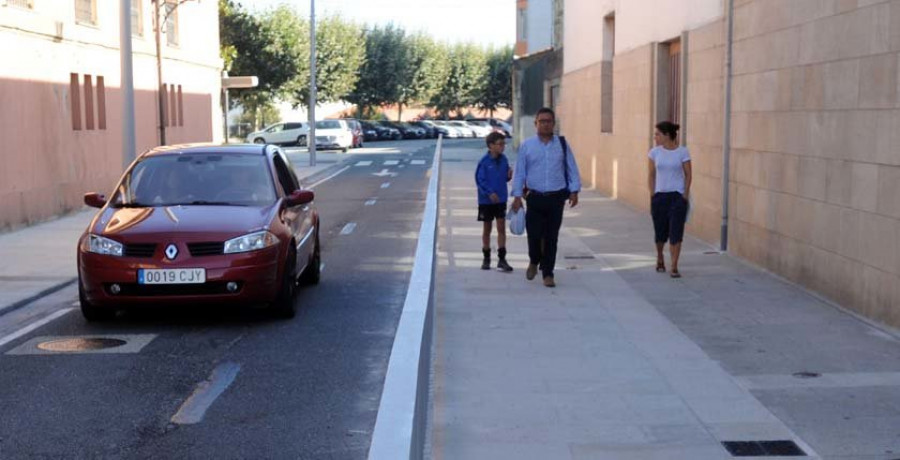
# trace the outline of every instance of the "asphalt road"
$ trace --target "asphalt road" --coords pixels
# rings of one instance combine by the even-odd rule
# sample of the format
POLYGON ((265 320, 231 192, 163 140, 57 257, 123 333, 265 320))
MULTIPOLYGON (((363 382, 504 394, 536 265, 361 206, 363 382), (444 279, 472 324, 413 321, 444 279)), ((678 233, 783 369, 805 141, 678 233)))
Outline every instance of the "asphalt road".
MULTIPOLYGON (((336 165, 306 182, 318 181, 342 171, 314 188, 322 222, 323 277, 319 285, 298 290, 298 316, 291 320, 277 320, 256 309, 168 309, 128 312, 109 324, 87 324, 76 309, 16 342, 23 345, 37 337, 56 338, 86 334, 124 339, 137 350, 117 346, 118 353, 80 353, 14 354, 24 345, 2 347, 0 360, 0 458, 268 458, 353 459, 366 458, 392 342, 406 292, 435 141, 410 141, 377 145, 349 156, 323 152, 319 159, 336 165)), ((56 308, 69 308, 77 298, 73 287, 55 295, 56 308)), ((304 161, 303 154, 292 154, 294 161, 304 161)))

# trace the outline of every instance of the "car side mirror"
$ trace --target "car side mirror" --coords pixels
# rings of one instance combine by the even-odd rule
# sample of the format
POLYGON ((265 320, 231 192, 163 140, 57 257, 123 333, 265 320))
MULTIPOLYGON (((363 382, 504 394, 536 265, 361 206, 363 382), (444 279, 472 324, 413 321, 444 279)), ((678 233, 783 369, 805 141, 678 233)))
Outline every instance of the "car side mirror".
POLYGON ((310 190, 296 190, 285 198, 284 202, 287 207, 291 207, 306 204, 312 202, 314 199, 314 192, 310 190))
POLYGON ((100 193, 94 192, 84 194, 84 203, 91 207, 98 208, 102 208, 106 203, 106 197, 100 193))

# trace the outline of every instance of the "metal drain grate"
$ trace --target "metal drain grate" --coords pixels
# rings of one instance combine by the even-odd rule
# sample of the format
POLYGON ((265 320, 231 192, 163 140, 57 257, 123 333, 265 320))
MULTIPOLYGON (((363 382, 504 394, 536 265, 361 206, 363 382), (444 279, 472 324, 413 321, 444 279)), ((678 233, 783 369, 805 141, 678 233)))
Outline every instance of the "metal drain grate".
POLYGON ((570 255, 568 256, 564 256, 564 259, 571 260, 592 260, 596 258, 592 255, 570 255))
POLYGON ((794 441, 788 440, 775 440, 773 441, 723 441, 722 443, 731 455, 738 457, 755 457, 778 456, 806 456, 806 454, 794 441))

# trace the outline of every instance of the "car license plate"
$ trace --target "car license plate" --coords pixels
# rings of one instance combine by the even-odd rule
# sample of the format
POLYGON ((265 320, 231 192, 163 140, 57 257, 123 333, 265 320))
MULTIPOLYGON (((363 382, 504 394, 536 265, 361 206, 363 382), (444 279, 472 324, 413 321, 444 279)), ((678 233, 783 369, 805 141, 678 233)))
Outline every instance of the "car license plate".
POLYGON ((200 284, 206 282, 206 273, 204 268, 186 268, 182 269, 138 269, 138 284, 200 284))

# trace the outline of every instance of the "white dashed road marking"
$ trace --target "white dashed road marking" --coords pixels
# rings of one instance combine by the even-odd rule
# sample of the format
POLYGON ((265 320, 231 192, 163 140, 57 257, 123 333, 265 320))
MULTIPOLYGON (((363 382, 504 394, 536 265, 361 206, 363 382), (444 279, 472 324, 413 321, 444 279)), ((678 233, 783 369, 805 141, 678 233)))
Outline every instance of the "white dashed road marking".
POLYGON ((373 162, 371 161, 360 161, 356 163, 355 166, 368 166, 372 165, 373 162))
POLYGON ((425 160, 411 160, 410 164, 413 165, 423 165, 425 164, 425 160))
POLYGON ((355 229, 357 224, 352 222, 351 223, 347 223, 342 229, 340 233, 342 235, 348 235, 352 233, 355 229))
POLYGON ((396 160, 388 160, 384 162, 385 167, 386 166, 391 166, 398 165, 400 161, 396 160))
POLYGON ((324 182, 329 180, 340 174, 350 168, 349 166, 346 166, 333 174, 309 186, 310 190, 314 188, 318 185, 324 183, 324 182))
POLYGON ((376 199, 370 199, 365 202, 365 206, 371 206, 375 204, 376 203, 376 199))
POLYGON ((391 183, 390 182, 386 182, 381 185, 382 190, 383 189, 387 189, 386 188, 390 187, 391 183))
POLYGON ((236 378, 241 366, 236 363, 222 363, 213 370, 209 379, 200 383, 190 397, 184 402, 175 415, 171 418, 171 422, 177 424, 195 424, 201 421, 208 409, 213 403, 230 385, 236 378))

